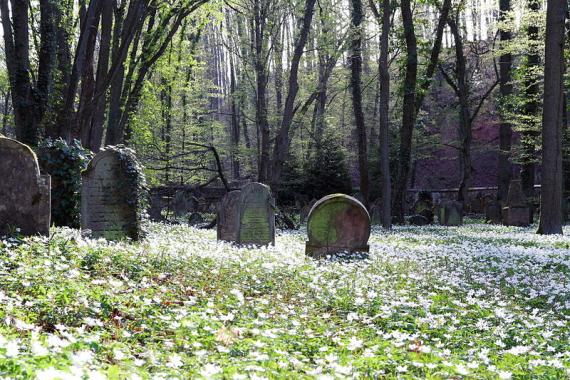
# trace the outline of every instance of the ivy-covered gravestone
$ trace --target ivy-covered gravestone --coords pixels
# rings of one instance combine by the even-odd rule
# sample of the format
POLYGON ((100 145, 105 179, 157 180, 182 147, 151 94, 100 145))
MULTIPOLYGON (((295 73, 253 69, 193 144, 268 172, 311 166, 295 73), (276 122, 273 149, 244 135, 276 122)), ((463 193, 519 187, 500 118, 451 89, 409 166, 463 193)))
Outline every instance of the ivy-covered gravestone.
POLYGON ((269 187, 260 183, 249 183, 240 190, 231 191, 225 196, 220 204, 218 215, 218 220, 217 235, 219 240, 234 242, 243 245, 252 245, 263 246, 275 243, 275 202, 271 194, 269 187))
POLYGON ((313 207, 310 213, 307 224, 308 241, 306 245, 306 255, 317 258, 332 254, 343 252, 369 252, 368 240, 371 232, 370 217, 368 212, 362 203, 350 196, 342 194, 332 194, 320 199, 313 207))
POLYGON ((144 176, 133 150, 121 146, 105 148, 93 158, 86 169, 82 174, 81 223, 82 230, 89 230, 92 237, 101 237, 111 240, 116 240, 126 238, 137 240, 141 237, 141 223, 144 215, 145 185, 144 176))
POLYGON ((50 210, 51 200, 50 194, 51 186, 50 175, 41 175, 36 156, 30 147, 12 139, 0 137, 0 235, 8 235, 17 234, 26 235, 49 235, 51 214, 50 210))

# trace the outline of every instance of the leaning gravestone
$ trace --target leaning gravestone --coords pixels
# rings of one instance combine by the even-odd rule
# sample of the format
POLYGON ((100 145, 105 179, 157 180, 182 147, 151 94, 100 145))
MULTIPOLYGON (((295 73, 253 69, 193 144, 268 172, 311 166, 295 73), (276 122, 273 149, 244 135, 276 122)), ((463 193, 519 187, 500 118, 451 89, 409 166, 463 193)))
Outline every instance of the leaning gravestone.
POLYGON ((371 232, 370 217, 366 209, 361 202, 354 198, 343 194, 333 194, 324 197, 314 205, 308 218, 307 229, 309 239, 306 245, 306 255, 316 258, 340 252, 369 252, 368 240, 371 232))
POLYGON ((461 202, 451 201, 445 201, 440 204, 438 211, 439 221, 440 225, 449 226, 459 226, 463 224, 463 205, 461 202))
POLYGON ((236 190, 229 192, 222 200, 218 212, 217 234, 218 240, 234 242, 238 244, 264 246, 264 245, 275 244, 275 203, 270 191, 269 187, 260 183, 249 183, 240 190, 236 190))
POLYGON ((237 241, 238 227, 238 204, 241 192, 240 190, 236 190, 229 192, 225 195, 220 204, 217 215, 217 238, 218 240, 234 242, 237 241))
POLYGON ((128 237, 137 241, 141 236, 142 206, 144 179, 141 168, 136 159, 134 151, 120 146, 116 147, 108 147, 100 152, 92 159, 87 168, 82 174, 81 225, 82 230, 90 230, 93 237, 101 237, 111 240, 116 240, 128 237))
POLYGON ((503 223, 508 226, 522 226, 520 227, 528 226, 532 223, 531 216, 531 210, 527 203, 526 198, 522 190, 522 185, 520 180, 512 180, 510 183, 506 207, 502 208, 502 213, 503 223))
POLYGON ((0 137, 0 235, 6 235, 16 231, 23 235, 49 235, 51 212, 51 185, 50 176, 40 174, 38 162, 35 154, 28 146, 8 138, 0 137))

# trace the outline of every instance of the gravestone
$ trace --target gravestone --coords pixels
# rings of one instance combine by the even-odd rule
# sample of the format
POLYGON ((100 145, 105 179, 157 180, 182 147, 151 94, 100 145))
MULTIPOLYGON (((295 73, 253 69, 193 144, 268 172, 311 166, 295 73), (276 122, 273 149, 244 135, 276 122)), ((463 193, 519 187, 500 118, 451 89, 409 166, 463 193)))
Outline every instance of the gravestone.
POLYGON ((500 202, 493 200, 486 203, 485 208, 485 219, 487 223, 494 224, 502 224, 502 206, 500 202))
POLYGON ((271 194, 270 188, 266 185, 254 182, 246 185, 241 189, 238 212, 239 219, 237 241, 238 244, 249 244, 261 246, 270 244, 275 245, 275 202, 271 194))
POLYGON ((0 137, 0 235, 7 235, 17 231, 23 235, 49 235, 51 212, 51 181, 50 176, 40 174, 40 170, 36 156, 30 147, 12 139, 0 137))
POLYGON ((235 190, 227 193, 220 202, 217 215, 217 239, 219 240, 233 242, 237 241, 237 237, 239 225, 238 207, 241 191, 239 190, 235 190))
POLYGON ((306 244, 306 255, 317 258, 332 254, 346 251, 352 253, 369 251, 368 241, 371 229, 369 213, 360 201, 350 196, 342 194, 332 194, 320 199, 313 207, 309 215, 307 224, 308 240, 306 244))
POLYGON ((382 207, 378 205, 373 205, 370 210, 371 224, 374 225, 381 225, 382 223, 382 207))
POLYGON ((438 212, 438 217, 440 225, 449 226, 459 226, 463 224, 463 205, 461 202, 451 201, 446 201, 441 203, 438 212))
POLYGON ((117 147, 108 147, 100 152, 92 159, 87 168, 82 174, 81 223, 82 230, 90 230, 93 237, 101 237, 111 240, 116 240, 126 238, 137 240, 141 237, 141 224, 142 214, 141 210, 142 186, 144 179, 141 169, 132 150, 119 146, 117 147))
POLYGON ((520 180, 512 180, 510 183, 506 207, 503 207, 502 212, 503 224, 510 226, 528 226, 532 223, 531 216, 531 210, 527 203, 526 198, 523 192, 521 182, 520 180))
POLYGON ((258 183, 248 183, 240 190, 235 190, 230 192, 225 195, 220 204, 218 211, 217 236, 218 240, 233 242, 246 245, 248 244, 261 246, 275 243, 275 203, 268 186, 258 183))

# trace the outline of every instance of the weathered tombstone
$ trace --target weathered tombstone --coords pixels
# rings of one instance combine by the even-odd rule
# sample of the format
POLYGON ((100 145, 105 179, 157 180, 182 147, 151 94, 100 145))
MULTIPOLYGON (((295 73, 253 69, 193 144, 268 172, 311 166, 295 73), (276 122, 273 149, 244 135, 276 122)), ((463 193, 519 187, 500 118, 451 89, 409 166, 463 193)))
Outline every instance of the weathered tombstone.
POLYGON ((510 183, 507 201, 507 205, 502 210, 503 223, 508 226, 529 226, 531 223, 531 211, 523 192, 521 182, 520 180, 512 180, 510 183))
POLYGON ((194 212, 198 209, 199 201, 190 191, 184 190, 180 190, 175 193, 170 205, 170 209, 174 212, 175 216, 179 217, 194 212))
POLYGON ((275 245, 275 202, 271 194, 270 188, 263 184, 254 182, 246 185, 242 188, 240 196, 238 213, 239 219, 237 239, 237 244, 249 244, 261 246, 271 244, 275 245))
POLYGON ((496 201, 490 201, 492 202, 488 202, 485 206, 485 219, 487 223, 494 224, 501 224, 502 222, 502 206, 500 202, 496 201))
POLYGON ((238 244, 248 244, 261 246, 275 243, 275 203, 268 186, 258 183, 249 183, 240 190, 235 190, 227 193, 221 202, 218 211, 217 236, 219 240, 234 242, 238 244))
POLYGON ((382 207, 378 205, 373 205, 370 210, 371 224, 374 225, 381 225, 382 223, 382 207))
POLYGON ((421 215, 413 215, 408 218, 409 225, 419 226, 423 226, 431 224, 430 223, 428 219, 425 216, 421 215))
POLYGON ((302 208, 300 212, 300 223, 303 224, 305 223, 312 208, 317 201, 316 199, 312 199, 309 203, 302 208))
POLYGON ((163 209, 167 206, 167 202, 168 203, 160 193, 154 193, 156 194, 151 194, 150 198, 149 219, 156 222, 164 220, 162 213, 163 209))
POLYGON ((463 224, 463 205, 461 202, 451 201, 446 201, 441 203, 438 212, 438 217, 440 225, 449 226, 459 226, 463 224))
POLYGON ((141 168, 137 161, 133 151, 121 146, 108 147, 100 152, 92 159, 87 168, 82 174, 81 225, 82 230, 90 230, 93 237, 101 237, 111 240, 123 239, 127 237, 137 241, 141 236, 142 205, 144 178, 141 168))
POLYGON ((320 199, 313 207, 309 215, 307 224, 308 240, 306 244, 306 254, 312 257, 319 258, 327 255, 346 251, 352 253, 369 251, 368 241, 371 229, 369 213, 360 201, 350 196, 342 194, 332 194, 320 199))
POLYGON ((234 242, 237 241, 237 237, 239 225, 238 213, 239 209, 238 207, 241 191, 239 190, 234 190, 226 194, 220 203, 217 215, 217 238, 218 240, 234 242))
POLYGON ((51 185, 50 176, 40 174, 38 162, 35 154, 28 146, 10 138, 0 137, 0 235, 7 235, 18 230, 21 235, 49 235, 51 212, 51 185))

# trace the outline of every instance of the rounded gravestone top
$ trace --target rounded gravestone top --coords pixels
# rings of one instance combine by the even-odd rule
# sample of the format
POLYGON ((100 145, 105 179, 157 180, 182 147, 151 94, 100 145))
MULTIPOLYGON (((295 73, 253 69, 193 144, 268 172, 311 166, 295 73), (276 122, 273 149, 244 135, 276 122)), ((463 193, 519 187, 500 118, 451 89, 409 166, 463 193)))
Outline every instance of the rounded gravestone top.
MULTIPOLYGON (((368 248, 367 243, 370 236, 371 228, 370 216, 363 204, 355 198, 344 194, 332 194, 325 197, 316 202, 309 214, 307 228, 309 240, 308 245, 317 256, 323 253, 331 253, 335 251, 367 251, 368 248)), ((306 253, 313 255, 310 251, 306 253)))

